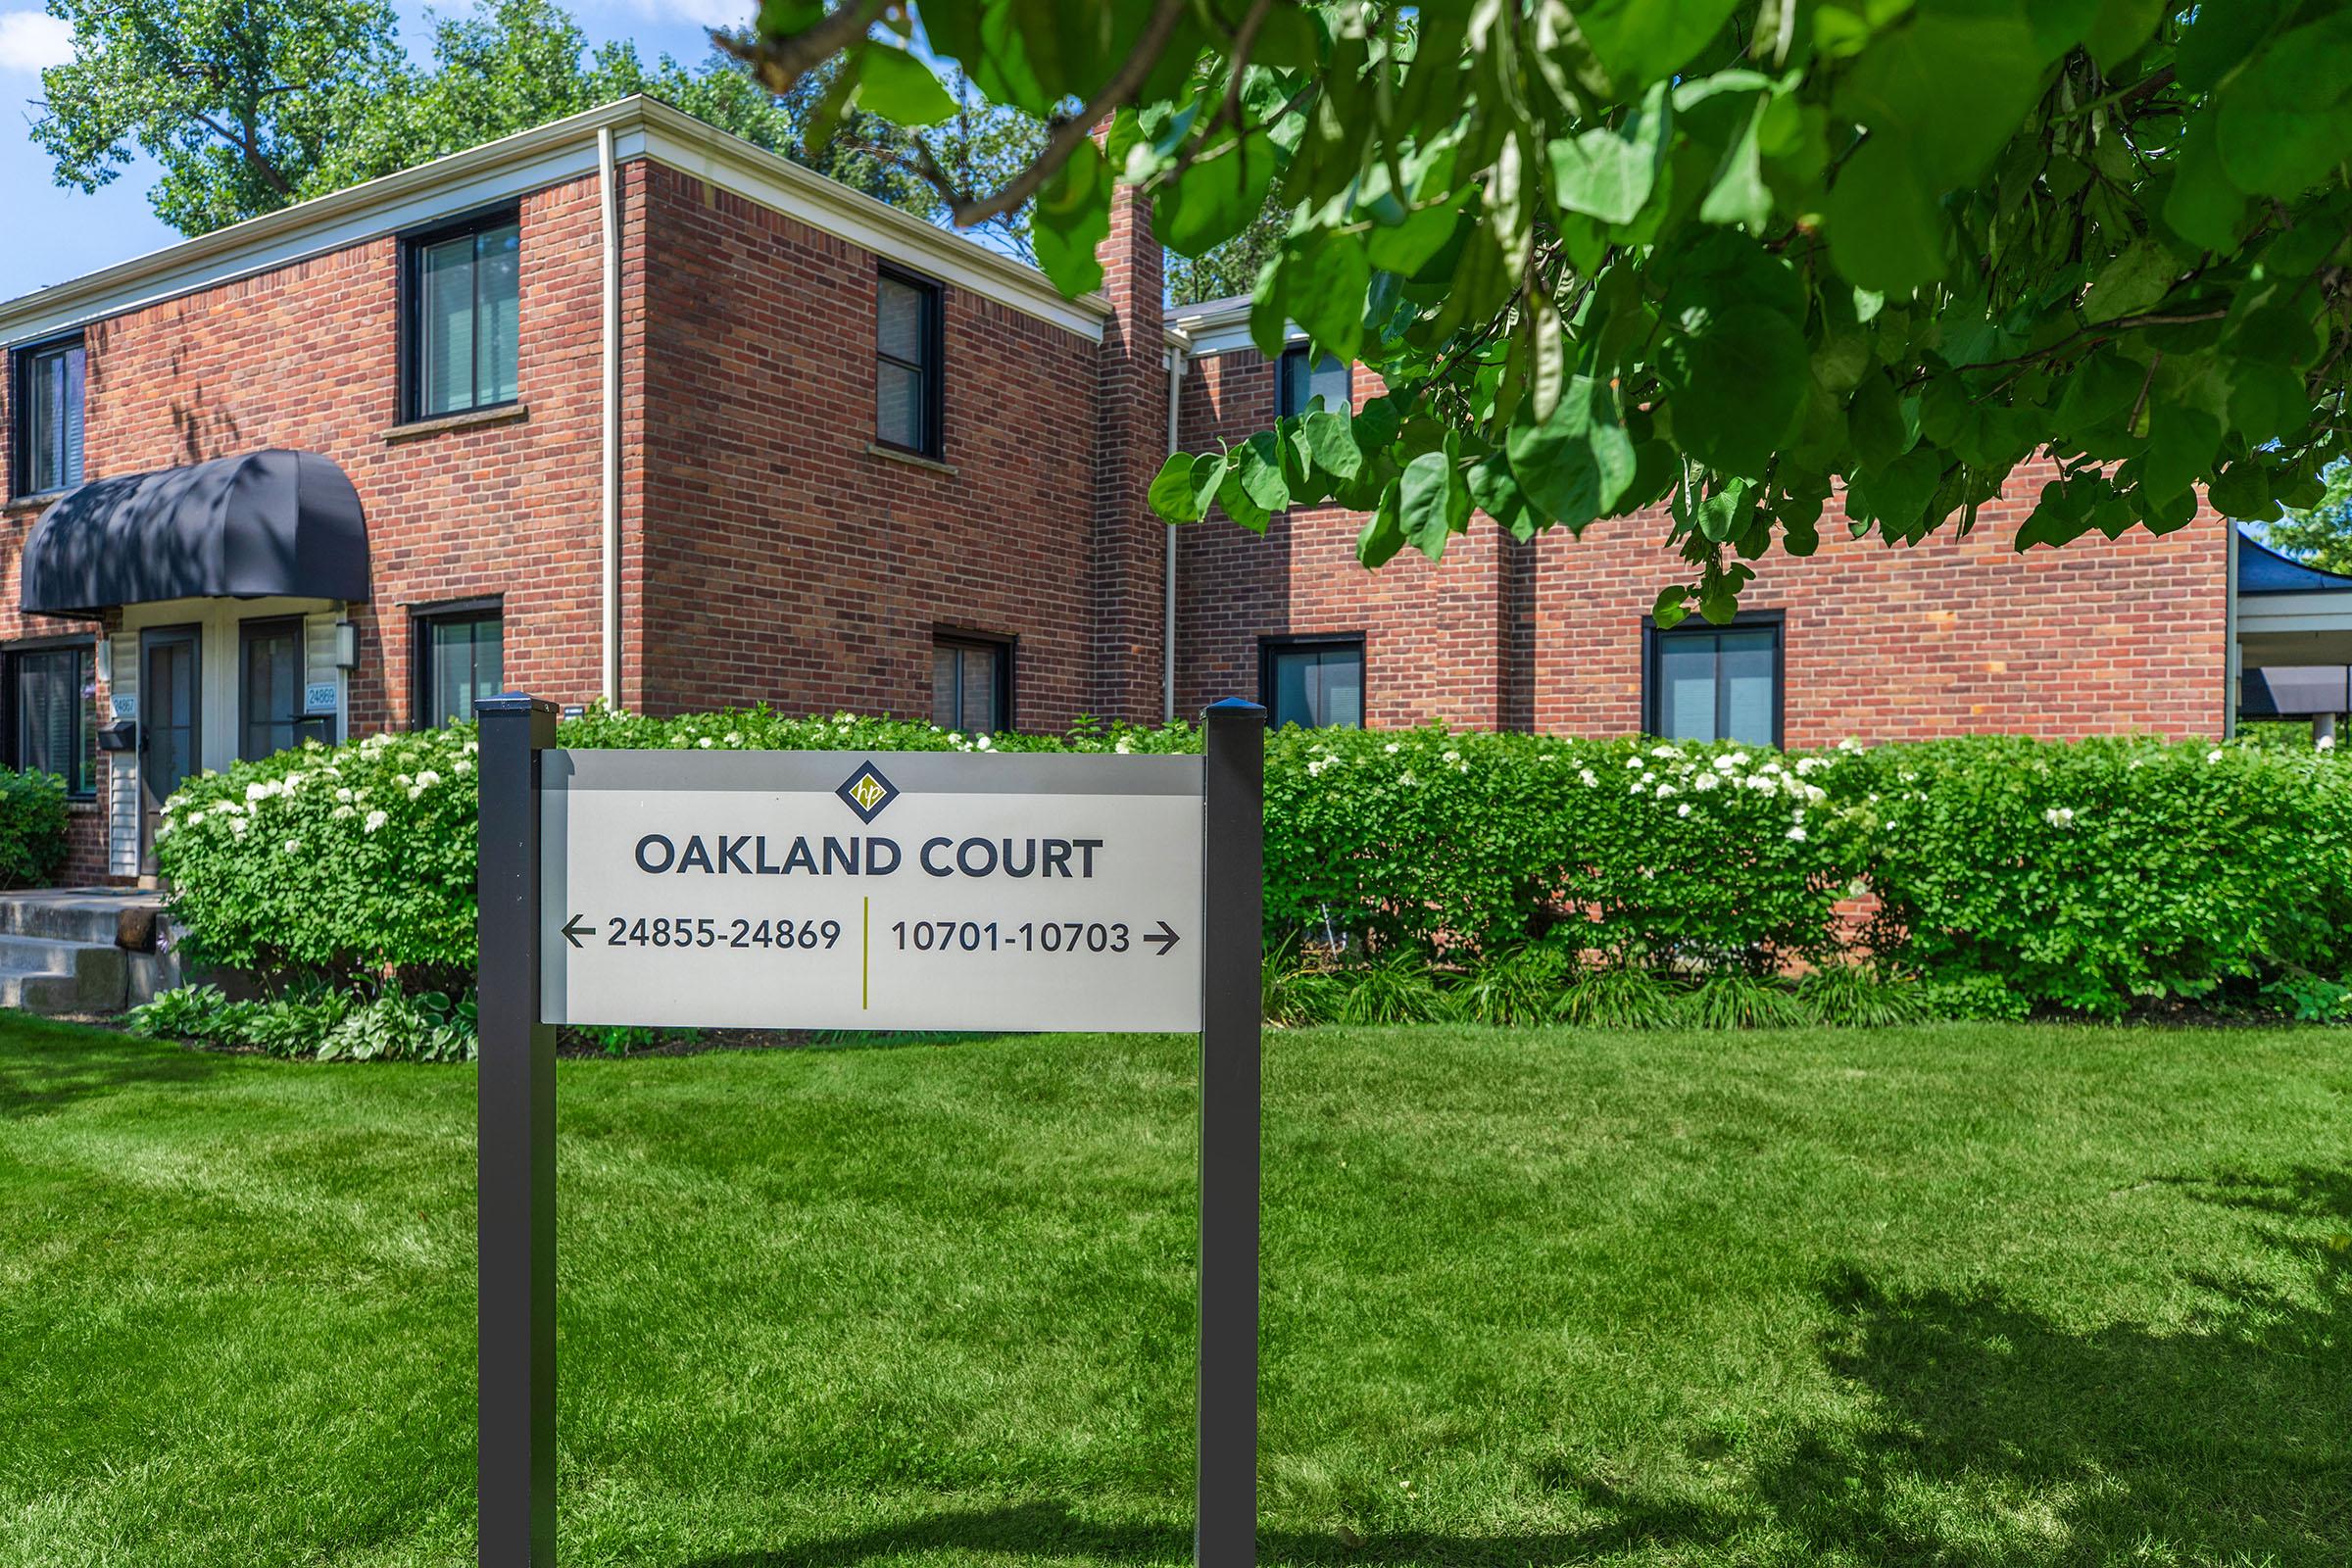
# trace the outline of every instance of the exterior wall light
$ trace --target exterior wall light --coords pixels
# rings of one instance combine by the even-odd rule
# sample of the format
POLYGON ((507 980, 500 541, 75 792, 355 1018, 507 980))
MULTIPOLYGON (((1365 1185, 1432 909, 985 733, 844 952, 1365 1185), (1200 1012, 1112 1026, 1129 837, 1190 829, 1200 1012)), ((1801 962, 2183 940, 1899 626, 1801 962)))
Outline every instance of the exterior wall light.
POLYGON ((360 662, 358 628, 352 621, 340 620, 335 625, 335 663, 339 669, 347 671, 356 669, 360 662))

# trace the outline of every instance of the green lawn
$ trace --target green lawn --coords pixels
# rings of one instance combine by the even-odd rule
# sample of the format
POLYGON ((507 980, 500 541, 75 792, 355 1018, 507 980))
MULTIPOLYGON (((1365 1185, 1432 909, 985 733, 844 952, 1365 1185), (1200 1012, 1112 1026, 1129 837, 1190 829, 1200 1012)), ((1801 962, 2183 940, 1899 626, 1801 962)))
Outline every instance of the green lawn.
MULTIPOLYGON (((2341 1564, 2352 1560, 2352 1035, 1956 1027, 1718 1038, 1454 1029, 1296 1032, 1269 1037, 1263 1470, 1265 1561, 1278 1564, 2341 1564)), ((564 1063, 562 1071, 564 1562, 708 1568, 1189 1561, 1191 1042, 1114 1037, 564 1063)), ((461 1067, 282 1065, 13 1020, 0 1030, 0 1566, 19 1568, 470 1564, 473 1073, 461 1067)))

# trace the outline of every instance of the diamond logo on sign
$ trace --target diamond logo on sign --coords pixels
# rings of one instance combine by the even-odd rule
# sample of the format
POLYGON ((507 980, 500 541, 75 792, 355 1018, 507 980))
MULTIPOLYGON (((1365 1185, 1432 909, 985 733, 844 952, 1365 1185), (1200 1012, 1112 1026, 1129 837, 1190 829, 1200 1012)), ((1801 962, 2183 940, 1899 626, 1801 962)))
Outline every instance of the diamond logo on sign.
POLYGON ((870 824, 878 815, 901 792, 870 761, 863 764, 837 790, 837 794, 858 816, 862 822, 870 824))

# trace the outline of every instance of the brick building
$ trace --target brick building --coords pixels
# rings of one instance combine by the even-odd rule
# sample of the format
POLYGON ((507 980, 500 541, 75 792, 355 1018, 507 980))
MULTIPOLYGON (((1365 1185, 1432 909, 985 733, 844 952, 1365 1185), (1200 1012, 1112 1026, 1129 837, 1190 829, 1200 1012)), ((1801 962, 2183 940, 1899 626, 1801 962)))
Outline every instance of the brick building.
POLYGON ((1117 207, 1101 295, 1066 302, 1033 270, 819 178, 647 99, 632 99, 203 236, 2 305, 9 501, 0 513, 0 752, 66 774, 75 794, 73 877, 132 877, 149 868, 153 814, 180 776, 296 742, 445 720, 496 688, 664 713, 740 703, 930 715, 958 728, 1061 728, 1085 712, 1145 719, 1261 690, 1286 718, 1782 735, 1791 744, 1973 730, 2220 732, 2225 720, 2234 534, 2211 517, 2173 537, 2014 556, 2002 514, 1971 540, 1902 552, 1846 543, 1768 567, 1739 627, 1656 634, 1642 617, 1671 569, 1657 525, 1614 524, 1520 547, 1489 527, 1458 541, 1441 566, 1403 558, 1374 577, 1353 565, 1354 516, 1299 512, 1255 539, 1219 517, 1169 538, 1143 499, 1167 446, 1258 429, 1283 396, 1368 397, 1367 375, 1256 355, 1234 308, 1163 311, 1159 252, 1141 209, 1117 207))

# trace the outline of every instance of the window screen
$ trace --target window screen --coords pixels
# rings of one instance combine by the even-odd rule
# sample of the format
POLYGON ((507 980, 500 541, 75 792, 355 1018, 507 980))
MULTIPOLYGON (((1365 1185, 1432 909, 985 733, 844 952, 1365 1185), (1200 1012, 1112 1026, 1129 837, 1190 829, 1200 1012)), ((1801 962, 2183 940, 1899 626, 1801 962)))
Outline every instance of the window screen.
POLYGON ((87 646, 24 651, 12 655, 15 760, 20 769, 47 772, 65 778, 70 793, 84 797, 95 793, 95 760, 93 751, 92 654, 87 646))
POLYGON ((83 429, 86 353, 79 339, 18 351, 19 450, 14 480, 19 494, 43 494, 72 488, 83 482, 83 429))
POLYGON ((412 418, 427 418, 514 402, 518 398, 518 225, 512 220, 414 243, 412 296, 416 319, 411 341, 412 418))
POLYGON ((937 285, 886 271, 877 284, 876 441, 936 458, 941 452, 941 413, 939 301, 937 285))
POLYGON ((495 608, 420 615, 417 626, 418 686, 416 720, 420 727, 438 727, 454 720, 473 718, 475 699, 503 691, 503 616, 495 608))
POLYGON ((1351 377, 1349 366, 1327 354, 1309 363, 1309 352, 1304 346, 1287 350, 1279 361, 1278 415, 1287 417, 1306 412, 1313 399, 1319 396, 1326 412, 1347 413, 1351 411, 1351 377))
POLYGON ((971 734, 993 733, 1010 728, 1009 704, 1011 648, 1006 643, 941 637, 935 640, 933 662, 933 721, 945 728, 971 734))
POLYGON ((1261 654, 1261 698, 1272 725, 1296 724, 1305 727, 1362 727, 1364 714, 1364 647, 1361 638, 1291 643, 1267 643, 1261 654))
POLYGON ((1665 739, 1778 745, 1782 714, 1780 625, 1678 628, 1654 631, 1649 677, 1650 730, 1665 739))

